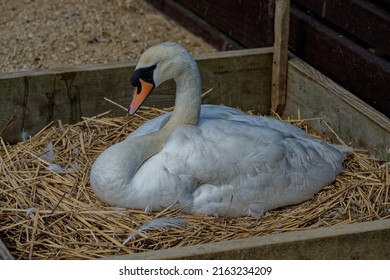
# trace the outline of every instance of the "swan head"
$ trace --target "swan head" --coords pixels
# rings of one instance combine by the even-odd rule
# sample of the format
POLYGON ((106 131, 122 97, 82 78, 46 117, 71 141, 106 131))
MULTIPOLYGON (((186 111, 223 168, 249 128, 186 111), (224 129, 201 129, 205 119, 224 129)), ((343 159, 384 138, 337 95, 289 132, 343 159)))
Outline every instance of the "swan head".
POLYGON ((131 85, 135 87, 133 98, 129 108, 128 113, 130 115, 134 114, 146 99, 153 89, 165 81, 172 79, 178 79, 188 68, 197 67, 190 54, 180 45, 176 43, 166 42, 151 47, 144 52, 141 56, 133 74, 130 80, 131 85))

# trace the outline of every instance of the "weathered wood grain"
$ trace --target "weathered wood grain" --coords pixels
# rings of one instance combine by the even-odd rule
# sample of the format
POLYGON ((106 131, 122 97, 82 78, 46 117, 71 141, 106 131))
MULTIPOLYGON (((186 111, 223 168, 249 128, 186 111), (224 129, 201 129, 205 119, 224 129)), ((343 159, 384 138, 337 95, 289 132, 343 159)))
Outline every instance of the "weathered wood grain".
POLYGON ((203 100, 204 103, 221 104, 228 106, 241 108, 243 110, 252 110, 257 113, 266 114, 270 114, 270 99, 271 85, 272 63, 272 56, 273 48, 259 48, 261 49, 240 50, 195 56, 201 70, 203 85, 203 93, 213 87, 213 89, 203 100))
POLYGON ((275 112, 280 115, 283 113, 285 105, 287 86, 288 53, 289 29, 290 0, 276 0, 275 5, 275 14, 274 35, 275 33, 272 77, 271 107, 275 112))
MULTIPOLYGON (((296 118, 299 113, 302 118, 307 118, 324 117, 326 122, 336 131, 340 138, 353 147, 358 147, 368 149, 373 155, 380 156, 390 148, 390 119, 380 113, 331 80, 321 73, 298 58, 294 58, 289 61, 289 74, 286 107, 283 117, 292 117, 296 118)), ((321 131, 326 132, 331 137, 335 138, 333 133, 324 125, 323 121, 318 121, 313 124, 321 131)))
POLYGON ((199 245, 180 248, 175 248, 151 252, 109 257, 108 259, 224 259, 336 259, 390 259, 390 220, 380 220, 378 221, 366 222, 354 224, 334 226, 330 227, 297 232, 291 232, 251 238, 213 243, 205 245, 199 245))
MULTIPOLYGON (((294 0, 292 12, 290 16, 290 50, 360 98, 385 115, 390 116, 390 97, 389 93, 390 83, 390 63, 385 56, 376 55, 376 51, 387 53, 390 41, 388 0, 377 0, 373 1, 361 0, 338 1, 334 0, 318 1, 294 0), (373 45, 375 52, 371 52, 367 45, 373 45)), ((162 9, 166 14, 219 48, 226 46, 233 48, 240 46, 249 47, 261 47, 273 45, 274 37, 273 27, 274 17, 274 1, 250 1, 230 0, 226 1, 186 0, 148 0, 158 7, 174 3, 179 9, 162 9), (196 17, 202 22, 198 27, 196 17), (207 22, 207 29, 201 26, 207 22), (197 33, 197 29, 204 30, 197 33)))
POLYGON ((184 0, 176 1, 186 7, 230 37, 236 39, 239 43, 248 48, 263 47, 273 46, 274 0, 245 1, 235 0, 216 0, 212 1, 184 0))
MULTIPOLYGON (((19 136, 21 124, 30 129, 40 128, 51 119, 61 118, 64 122, 85 114, 93 115, 114 108, 114 113, 123 114, 121 110, 117 111, 113 105, 104 101, 102 97, 107 97, 125 106, 131 97, 128 79, 135 63, 123 63, 80 67, 76 68, 36 72, 14 73, 0 76, 0 96, 2 112, 12 115, 17 110, 16 119, 9 128, 16 129, 16 135, 8 134, 11 130, 7 130, 4 137, 19 136)), ((111 257, 122 259, 132 258, 187 259, 366 259, 389 259, 390 225, 388 220, 370 222, 260 237, 147 253, 111 257)), ((288 91, 285 116, 297 115, 299 109, 301 118, 323 117, 336 130, 340 137, 355 147, 364 147, 377 154, 390 147, 390 120, 370 107, 340 86, 298 58, 292 58, 289 62, 288 91)), ((272 48, 266 48, 199 55, 195 57, 199 64, 204 81, 203 90, 214 89, 206 98, 207 103, 222 103, 232 106, 240 106, 246 109, 269 110, 270 100, 272 48)), ((167 106, 173 104, 174 87, 172 83, 168 82, 152 96, 147 105, 167 106)), ((315 126, 324 132, 328 129, 319 121, 315 126)))
POLYGON ((290 32, 290 49, 298 56, 311 64, 316 68, 364 101, 385 115, 390 116, 390 96, 389 92, 390 86, 390 62, 382 58, 377 56, 355 42, 343 36, 338 33, 297 8, 292 7, 291 11, 290 32))
POLYGON ((123 104, 130 99, 131 93, 129 85, 129 76, 135 64, 116 64, 114 65, 101 65, 78 67, 67 69, 14 73, 0 76, 0 104, 2 113, 0 117, 0 128, 4 126, 7 119, 15 112, 15 121, 10 124, 1 136, 7 141, 14 142, 21 140, 20 136, 23 131, 33 135, 51 121, 61 120, 66 123, 79 121, 82 116, 90 116, 105 110, 113 109, 115 114, 119 113, 118 109, 107 104, 102 98, 107 97, 123 104))
POLYGON ((177 1, 169 0, 145 0, 150 4, 173 19, 192 33, 205 39, 208 43, 212 45, 218 49, 223 51, 228 50, 239 49, 243 48, 243 45, 237 41, 234 40, 227 35, 223 32, 222 32, 210 22, 206 19, 199 16, 188 8, 177 1))
MULTIPOLYGON (((0 130, 5 141, 12 142, 20 141, 20 135, 24 131, 32 135, 52 121, 61 120, 65 123, 79 121, 82 116, 93 116, 109 110, 115 115, 123 115, 127 113, 106 101, 104 96, 126 107, 131 100, 133 90, 130 86, 129 79, 135 66, 135 62, 101 65, 94 65, 64 69, 15 73, 0 75, 0 130), (10 121, 13 116, 14 120, 10 121)), ((246 110, 252 109, 261 113, 268 113, 270 106, 272 48, 204 54, 195 56, 200 66, 203 82, 203 92, 213 87, 213 91, 208 94, 204 100, 208 103, 225 104, 229 106, 238 106, 246 110)), ((154 94, 145 102, 146 106, 168 107, 173 105, 175 90, 174 81, 168 81, 155 90, 154 94)))
POLYGON ((357 38, 365 42, 370 46, 374 47, 378 50, 390 55, 390 12, 374 4, 373 1, 359 0, 343 0, 345 1, 333 0, 314 1, 306 0, 294 0, 295 3, 298 3, 311 11, 320 17, 325 19, 331 22, 339 28, 343 30, 348 34, 357 38), (347 11, 348 16, 345 15, 347 11), (377 36, 380 34, 384 36, 377 36))

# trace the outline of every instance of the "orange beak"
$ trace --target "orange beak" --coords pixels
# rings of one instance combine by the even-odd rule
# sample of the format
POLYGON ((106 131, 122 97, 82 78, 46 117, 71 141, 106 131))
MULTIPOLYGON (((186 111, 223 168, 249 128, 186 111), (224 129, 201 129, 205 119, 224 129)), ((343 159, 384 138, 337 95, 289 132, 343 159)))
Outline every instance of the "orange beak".
POLYGON ((138 109, 146 99, 152 90, 153 90, 154 86, 152 83, 149 83, 139 78, 140 86, 136 87, 134 91, 133 99, 130 105, 130 107, 128 111, 128 115, 133 115, 138 109), (140 91, 137 90, 140 88, 140 91))

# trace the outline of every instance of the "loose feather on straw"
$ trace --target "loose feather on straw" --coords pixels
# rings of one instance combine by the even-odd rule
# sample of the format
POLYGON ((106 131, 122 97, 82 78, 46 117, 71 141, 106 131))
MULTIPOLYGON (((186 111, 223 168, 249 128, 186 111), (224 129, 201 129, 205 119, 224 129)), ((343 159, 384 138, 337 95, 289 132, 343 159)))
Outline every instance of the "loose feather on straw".
POLYGON ((183 219, 179 218, 167 218, 163 217, 161 218, 157 218, 153 219, 147 223, 136 229, 136 231, 129 235, 129 236, 123 243, 123 245, 125 245, 130 241, 132 241, 136 239, 139 235, 141 233, 152 230, 167 227, 182 228, 186 226, 188 222, 183 219))

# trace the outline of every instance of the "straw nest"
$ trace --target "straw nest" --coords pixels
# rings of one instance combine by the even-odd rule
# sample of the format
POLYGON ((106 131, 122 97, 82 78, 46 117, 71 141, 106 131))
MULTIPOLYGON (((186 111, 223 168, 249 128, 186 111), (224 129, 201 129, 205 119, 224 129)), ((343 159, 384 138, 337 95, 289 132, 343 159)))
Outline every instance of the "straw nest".
MULTIPOLYGON (((388 164, 381 168, 380 163, 364 152, 356 152, 345 161, 345 168, 332 185, 327 186, 312 199, 304 203, 268 212, 265 216, 258 218, 245 217, 233 218, 190 215, 181 214, 180 209, 167 205, 161 205, 161 212, 145 214, 142 210, 116 209, 96 199, 89 185, 89 169, 96 157, 109 146, 122 140, 131 132, 146 120, 161 114, 161 109, 142 110, 136 117, 121 117, 111 118, 104 116, 85 118, 75 125, 64 125, 60 122, 50 125, 29 140, 10 146, 1 141, 0 156, 0 237, 16 259, 88 259, 114 255, 127 254, 184 246, 284 232, 301 230, 389 218, 389 175, 388 164), (139 227, 158 217, 179 217, 186 220, 187 224, 176 227, 162 228, 136 234, 139 227), (122 243, 132 235, 126 246, 122 243)), ((308 120, 296 120, 290 122, 313 133, 308 120)))

